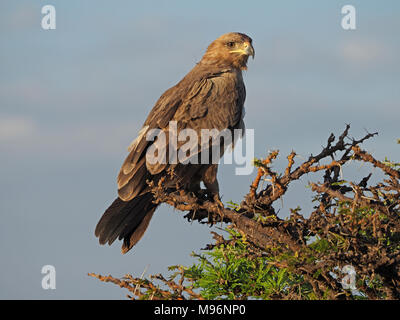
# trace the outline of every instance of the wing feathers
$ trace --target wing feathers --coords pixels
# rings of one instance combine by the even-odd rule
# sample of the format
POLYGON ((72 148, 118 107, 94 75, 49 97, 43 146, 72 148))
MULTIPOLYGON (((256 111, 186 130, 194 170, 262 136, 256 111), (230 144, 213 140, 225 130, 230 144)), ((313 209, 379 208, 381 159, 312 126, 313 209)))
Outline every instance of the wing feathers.
MULTIPOLYGON (((241 76, 236 71, 230 70, 216 71, 204 70, 198 65, 179 83, 165 92, 160 98, 150 113, 138 136, 129 147, 130 153, 124 162, 118 177, 118 193, 121 199, 127 201, 132 199, 143 191, 146 186, 146 180, 167 170, 174 165, 169 163, 169 143, 168 132, 166 136, 165 143, 158 151, 166 155, 164 163, 149 163, 146 159, 146 151, 156 142, 145 140, 149 129, 162 129, 167 130, 170 121, 176 121, 178 133, 183 129, 194 129, 200 139, 202 129, 217 129, 221 131, 228 128, 232 129, 238 126, 241 120, 245 93, 241 76)), ((187 141, 177 141, 178 150, 187 141)), ((198 147, 199 154, 204 149, 199 140, 198 147)), ((193 176, 189 171, 188 176, 193 176)))
POLYGON ((124 186, 118 189, 118 194, 121 199, 125 201, 128 201, 132 199, 140 193, 146 186, 146 181, 149 176, 149 174, 143 161, 143 164, 137 167, 137 170, 136 170, 134 175, 128 180, 124 186))

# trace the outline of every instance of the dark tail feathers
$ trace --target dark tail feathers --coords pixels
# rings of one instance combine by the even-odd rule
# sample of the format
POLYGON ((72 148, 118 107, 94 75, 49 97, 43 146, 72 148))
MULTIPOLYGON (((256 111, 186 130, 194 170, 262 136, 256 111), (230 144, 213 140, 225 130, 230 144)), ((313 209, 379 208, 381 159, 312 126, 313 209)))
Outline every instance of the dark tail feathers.
POLYGON ((131 200, 126 202, 118 198, 117 198, 105 212, 98 223, 95 230, 95 234, 99 239, 100 244, 108 243, 110 245, 117 239, 124 241, 121 250, 123 254, 127 252, 140 240, 147 228, 157 206, 157 205, 153 203, 153 196, 150 192, 144 194, 140 195, 131 200))

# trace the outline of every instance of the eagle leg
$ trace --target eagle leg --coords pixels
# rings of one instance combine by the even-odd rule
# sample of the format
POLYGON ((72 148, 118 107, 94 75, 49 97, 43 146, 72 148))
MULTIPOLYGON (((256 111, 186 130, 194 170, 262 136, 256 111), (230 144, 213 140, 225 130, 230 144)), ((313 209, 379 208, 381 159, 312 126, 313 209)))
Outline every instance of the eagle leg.
POLYGON ((213 164, 215 165, 210 165, 205 171, 202 178, 203 181, 208 193, 209 193, 213 200, 215 204, 219 210, 221 217, 223 212, 224 206, 221 200, 219 193, 219 184, 217 178, 218 164, 213 164))

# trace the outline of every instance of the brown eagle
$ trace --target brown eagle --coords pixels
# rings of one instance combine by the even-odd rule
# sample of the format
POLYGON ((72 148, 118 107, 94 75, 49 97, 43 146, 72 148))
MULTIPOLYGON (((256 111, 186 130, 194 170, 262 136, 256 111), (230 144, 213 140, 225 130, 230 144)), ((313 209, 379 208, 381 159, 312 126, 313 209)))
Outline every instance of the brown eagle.
MULTIPOLYGON (((244 115, 245 89, 242 76, 242 70, 246 70, 249 55, 254 58, 255 53, 251 38, 241 33, 226 33, 210 44, 200 62, 177 84, 165 92, 158 100, 148 116, 138 136, 129 147, 129 153, 122 166, 118 176, 118 197, 105 212, 96 226, 95 234, 99 239, 100 244, 112 244, 116 239, 123 240, 122 253, 129 251, 142 237, 158 205, 153 202, 154 199, 148 181, 156 183, 163 177, 163 183, 170 187, 168 190, 176 190, 178 185, 188 191, 195 192, 200 191, 200 183, 203 182, 209 193, 213 195, 215 199, 219 199, 219 190, 217 178, 217 163, 171 163, 167 162, 150 163, 146 159, 146 152, 156 140, 147 139, 146 135, 150 129, 159 129, 167 132, 172 120, 176 123, 178 133, 184 129, 191 129, 198 133, 203 129, 216 129, 220 131, 225 130, 244 129, 243 119, 244 115)), ((205 149, 201 146, 198 153, 199 158, 205 149)))

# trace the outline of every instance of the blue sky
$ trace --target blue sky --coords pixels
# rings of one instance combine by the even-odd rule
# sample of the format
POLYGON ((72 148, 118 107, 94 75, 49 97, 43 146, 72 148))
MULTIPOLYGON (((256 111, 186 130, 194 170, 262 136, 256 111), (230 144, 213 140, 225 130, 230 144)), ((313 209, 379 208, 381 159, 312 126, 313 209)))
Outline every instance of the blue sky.
MULTIPOLYGON (((281 149, 281 157, 275 167, 283 166, 287 154, 294 148, 304 159, 311 153, 317 153, 331 132, 340 134, 347 122, 352 125, 352 134, 358 138, 365 130, 378 131, 380 135, 364 145, 379 158, 389 157, 400 160, 400 148, 395 142, 399 137, 400 63, 400 3, 396 1, 230 1, 37 1, 5 1, 0 4, 0 212, 2 220, 0 227, 0 298, 91 299, 124 298, 124 291, 91 278, 85 274, 92 272, 121 276, 128 272, 139 276, 148 265, 147 273, 165 272, 168 265, 191 263, 190 253, 205 246, 211 239, 208 227, 185 222, 181 213, 164 206, 159 208, 144 238, 129 254, 122 256, 118 244, 108 247, 99 246, 93 234, 98 219, 116 195, 116 177, 129 145, 155 102, 164 91, 179 81, 200 59, 208 44, 223 33, 234 31, 244 32, 253 38, 256 54, 244 76, 247 89, 246 126, 255 130, 256 156, 261 158, 271 149, 281 149), (341 6, 353 4, 357 11, 357 30, 347 32, 341 28, 341 6), (57 13, 57 30, 41 30, 41 6, 53 3, 57 13), (57 290, 41 289, 41 267, 47 264, 55 265, 57 273, 57 290)), ((221 168, 219 178, 224 201, 240 201, 254 176, 234 176, 234 167, 227 165, 221 168)), ((304 186, 308 180, 318 181, 318 177, 308 177, 293 187, 285 199, 282 214, 299 205, 307 212, 311 195, 304 186)), ((365 169, 353 166, 349 173, 361 176, 365 169)))

